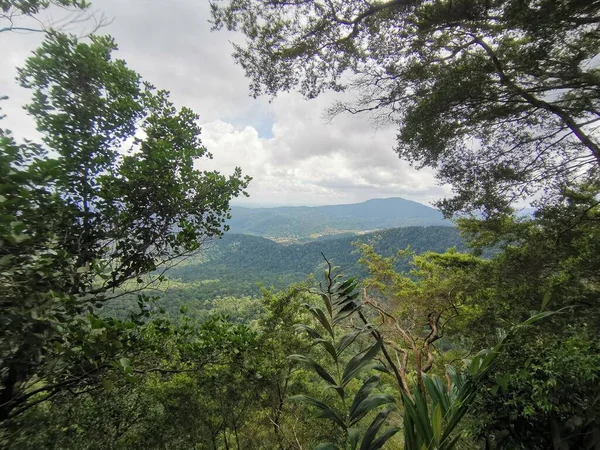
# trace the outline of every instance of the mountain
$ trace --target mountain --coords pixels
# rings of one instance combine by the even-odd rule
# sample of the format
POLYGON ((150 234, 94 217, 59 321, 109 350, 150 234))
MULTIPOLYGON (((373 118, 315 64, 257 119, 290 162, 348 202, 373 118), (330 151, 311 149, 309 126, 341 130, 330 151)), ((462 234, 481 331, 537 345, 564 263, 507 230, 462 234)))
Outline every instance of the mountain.
POLYGON ((358 233, 389 228, 413 226, 452 226, 451 222, 444 219, 441 213, 437 210, 419 203, 401 198, 388 198, 386 199, 373 199, 362 203, 308 207, 249 208, 236 206, 232 207, 232 217, 228 222, 231 233, 259 236, 282 242, 309 241, 324 236, 346 233, 358 233))
MULTIPOLYGON (((200 255, 179 265, 168 272, 169 279, 173 280, 172 286, 163 297, 171 302, 170 307, 174 307, 180 302, 205 300, 220 296, 242 296, 260 294, 259 284, 283 288, 291 283, 304 280, 312 273, 319 279, 325 264, 321 252, 334 264, 341 267, 344 273, 350 276, 365 276, 367 271, 358 262, 360 254, 353 242, 370 243, 377 252, 385 256, 390 256, 409 246, 417 253, 428 251, 442 252, 451 247, 465 249, 456 227, 409 227, 383 230, 366 234, 299 244, 281 244, 262 237, 227 233, 221 239, 211 242, 200 255)), ((397 270, 408 269, 408 261, 398 261, 397 270)))

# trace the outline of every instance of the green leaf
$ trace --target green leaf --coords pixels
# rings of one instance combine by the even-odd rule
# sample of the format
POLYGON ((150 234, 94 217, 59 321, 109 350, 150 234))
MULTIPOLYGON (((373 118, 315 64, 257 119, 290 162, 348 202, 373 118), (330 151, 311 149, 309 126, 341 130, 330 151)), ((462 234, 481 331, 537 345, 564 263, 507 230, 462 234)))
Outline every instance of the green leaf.
POLYGON ((336 313, 333 320, 333 324, 337 324, 346 318, 350 316, 355 312, 362 307, 362 305, 351 302, 347 304, 336 313))
POLYGON ((360 434, 360 430, 359 430, 355 428, 350 428, 352 429, 348 429, 347 436, 347 441, 349 446, 349 450, 356 450, 357 447, 359 442, 360 434))
POLYGON ((366 332, 370 331, 370 327, 365 328, 367 329, 360 330, 353 332, 347 334, 342 337, 339 341, 336 348, 338 357, 343 351, 357 339, 357 337, 366 332))
POLYGON ((452 415, 447 421, 442 438, 442 442, 446 441, 454 430, 457 425, 467 412, 470 406, 474 400, 476 396, 476 389, 474 385, 470 384, 471 387, 465 388, 465 394, 460 395, 460 401, 456 407, 452 411, 452 415))
POLYGON ((439 445, 441 438, 443 430, 443 421, 442 410, 441 406, 438 404, 434 407, 431 419, 432 423, 433 437, 436 444, 439 445))
POLYGON ((335 362, 338 358, 336 350, 332 343, 330 341, 323 339, 316 339, 314 340, 315 344, 319 344, 324 347, 324 348, 332 357, 335 362))
POLYGON ((338 450, 338 448, 334 445, 331 443, 321 443, 316 446, 315 446, 313 450, 338 450))
POLYGON ((392 409, 386 409, 379 412, 366 431, 362 440, 360 450, 371 450, 373 442, 374 441, 379 430, 389 415, 392 409))
POLYGON ((291 397, 290 396, 290 400, 295 401, 306 403, 316 408, 318 412, 316 417, 321 418, 325 418, 329 419, 333 421, 339 426, 346 431, 346 426, 343 420, 339 414, 323 402, 313 397, 305 395, 296 395, 291 397))
POLYGON ((415 425, 412 414, 408 413, 405 408, 404 415, 404 426, 403 435, 404 439, 405 449, 409 450, 418 449, 420 450, 422 447, 421 440, 419 436, 415 431, 415 425))
POLYGON ((544 311, 532 314, 529 318, 519 325, 519 327, 523 327, 531 325, 534 323, 551 316, 557 314, 558 314, 564 310, 565 308, 560 309, 562 310, 556 311, 544 311))
POLYGON ((380 406, 396 402, 393 396, 389 394, 375 394, 364 399, 356 408, 351 418, 351 426, 355 424, 367 414, 371 411, 380 406))
POLYGON ((333 338, 334 336, 333 329, 326 316, 324 312, 319 308, 315 307, 311 305, 305 304, 304 306, 306 307, 328 332, 333 338))
POLYGON ((336 288, 334 289, 337 291, 342 291, 348 288, 352 285, 354 284, 355 286, 357 283, 357 281, 355 277, 353 277, 348 279, 336 288))
POLYGON ((322 339, 321 335, 315 330, 313 328, 303 324, 297 324, 295 327, 297 331, 306 331, 309 336, 314 339, 322 339))
POLYGON ((2 266, 8 264, 14 257, 13 255, 7 254, 9 255, 4 255, 1 257, 0 258, 0 266, 2 266))
POLYGON ((342 378, 341 386, 345 387, 361 370, 377 355, 381 348, 381 342, 377 341, 374 345, 369 348, 364 352, 358 354, 351 359, 346 366, 342 378))
POLYGON ((126 368, 131 367, 131 362, 128 358, 122 357, 124 358, 120 358, 119 362, 122 368, 123 366, 124 370, 126 368))
POLYGON ((353 402, 350 409, 350 420, 353 421, 355 420, 355 412, 359 405, 370 395, 372 391, 378 384, 380 380, 380 376, 376 375, 373 375, 366 380, 363 384, 359 390, 355 395, 353 402))
POLYGON ((113 390, 115 386, 114 385, 113 381, 107 378, 104 378, 102 381, 103 386, 105 391, 109 392, 113 390))
POLYGON ((354 277, 347 280, 340 285, 334 288, 335 293, 337 297, 343 297, 347 296, 353 292, 357 288, 358 284, 358 280, 354 277))
POLYGON ((541 311, 543 312, 546 308, 551 298, 552 294, 551 290, 549 288, 544 294, 540 310, 541 311))
MULTIPOLYGON (((370 450, 377 450, 381 449, 386 442, 397 433, 401 429, 398 427, 392 427, 384 433, 378 437, 373 442, 370 447, 370 450)), ((405 447, 408 448, 412 448, 410 447, 405 447)))
POLYGON ((337 300, 333 302, 333 306, 336 308, 340 307, 346 303, 354 300, 358 297, 360 293, 358 292, 351 293, 353 294, 342 296, 337 298, 337 300))
MULTIPOLYGON (((440 378, 436 376, 428 377, 426 375, 423 379, 427 392, 430 396, 434 405, 440 405, 443 417, 447 414, 448 410, 450 407, 450 400, 448 396, 447 388, 445 382, 440 378)), ((449 369, 446 370, 449 372, 449 369)))
MULTIPOLYGON (((431 429, 429 423, 429 418, 427 413, 423 414, 423 410, 417 407, 417 404, 403 393, 402 395, 403 399, 404 412, 405 418, 409 418, 414 427, 419 440, 430 443, 432 439, 431 429)), ((415 388, 414 393, 415 398, 422 396, 419 390, 415 388)))
POLYGON ((332 306, 331 301, 329 295, 325 293, 321 293, 321 297, 323 301, 330 316, 332 315, 332 306))
POLYGON ((450 441, 444 442, 444 450, 451 450, 455 447, 459 440, 461 436, 459 433, 458 435, 451 439, 450 441))
POLYGON ((323 379, 333 387, 337 389, 338 385, 332 376, 320 365, 311 358, 303 355, 294 354, 287 357, 291 360, 296 361, 312 369, 323 379))

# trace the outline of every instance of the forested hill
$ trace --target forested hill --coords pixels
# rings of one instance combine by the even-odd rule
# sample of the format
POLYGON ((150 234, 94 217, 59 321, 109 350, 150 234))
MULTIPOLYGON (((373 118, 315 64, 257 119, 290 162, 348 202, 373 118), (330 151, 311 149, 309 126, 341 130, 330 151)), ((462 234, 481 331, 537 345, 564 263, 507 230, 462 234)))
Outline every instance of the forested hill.
POLYGON ((321 236, 349 232, 357 232, 409 226, 452 226, 451 222, 444 219, 441 213, 437 210, 419 203, 401 198, 388 198, 386 199, 373 199, 363 203, 312 207, 290 207, 258 208, 232 207, 232 217, 228 222, 231 233, 268 237, 280 241, 301 241, 310 240, 321 236))
POLYGON ((169 271, 169 279, 180 281, 166 294, 170 297, 196 299, 200 300, 220 296, 257 294, 259 290, 258 283, 269 286, 283 287, 290 283, 306 279, 308 275, 317 271, 320 276, 324 261, 321 252, 336 265, 340 266, 347 275, 365 275, 364 269, 358 262, 359 254, 354 242, 370 243, 377 252, 385 256, 390 256, 409 246, 418 254, 428 250, 442 252, 451 247, 464 248, 459 234, 454 227, 431 227, 409 227, 384 230, 366 234, 299 244, 283 245, 261 237, 228 233, 208 246, 199 257, 169 271))

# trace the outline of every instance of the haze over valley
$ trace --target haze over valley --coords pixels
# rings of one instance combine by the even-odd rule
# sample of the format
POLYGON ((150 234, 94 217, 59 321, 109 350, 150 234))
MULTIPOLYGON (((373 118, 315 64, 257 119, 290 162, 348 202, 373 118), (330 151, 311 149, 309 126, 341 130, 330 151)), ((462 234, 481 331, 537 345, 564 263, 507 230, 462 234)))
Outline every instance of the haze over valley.
POLYGON ((452 222, 444 218, 439 210, 416 202, 397 197, 382 199, 372 199, 361 203, 310 207, 299 207, 247 208, 233 205, 231 213, 232 217, 227 223, 231 233, 261 236, 281 242, 308 241, 341 234, 353 234, 390 228, 413 226, 453 226, 452 222))

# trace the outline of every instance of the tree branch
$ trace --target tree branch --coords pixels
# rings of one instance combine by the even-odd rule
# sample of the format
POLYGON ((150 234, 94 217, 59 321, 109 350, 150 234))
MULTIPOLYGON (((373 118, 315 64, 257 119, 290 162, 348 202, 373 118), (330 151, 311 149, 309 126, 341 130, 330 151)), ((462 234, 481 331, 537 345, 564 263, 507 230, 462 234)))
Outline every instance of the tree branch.
POLYGON ((561 108, 538 98, 529 92, 517 85, 506 73, 499 59, 492 48, 482 39, 475 35, 471 34, 475 41, 486 53, 492 62, 502 84, 503 84, 517 94, 527 101, 532 105, 552 113, 561 119, 579 140, 582 144, 590 150, 596 159, 598 165, 600 166, 600 148, 581 128, 574 119, 561 108))

